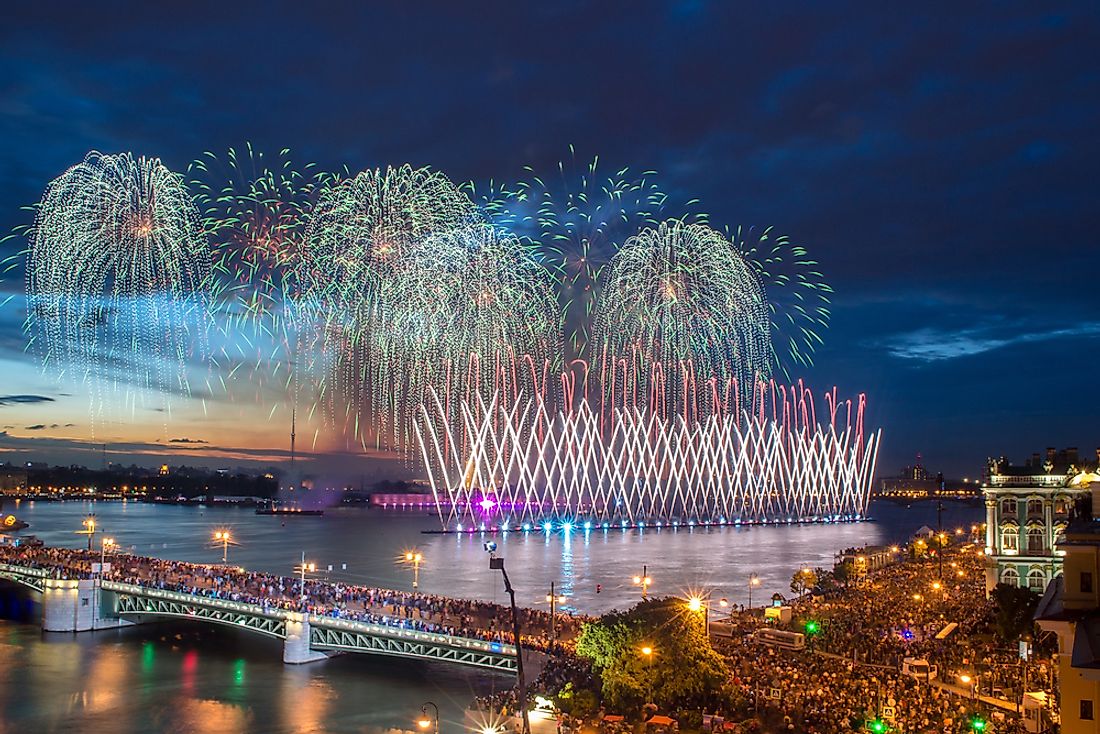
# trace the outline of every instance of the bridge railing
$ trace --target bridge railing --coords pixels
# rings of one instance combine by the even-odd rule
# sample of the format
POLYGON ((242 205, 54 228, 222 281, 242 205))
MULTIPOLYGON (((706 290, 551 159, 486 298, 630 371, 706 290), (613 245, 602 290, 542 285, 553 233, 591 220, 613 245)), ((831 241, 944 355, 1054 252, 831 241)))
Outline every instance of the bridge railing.
MULTIPOLYGON (((317 614, 303 615, 312 625, 393 638, 488 653, 515 656, 515 647, 507 644, 406 628, 395 625, 388 625, 317 614)), ((244 614, 250 614, 279 620, 296 619, 300 613, 276 607, 268 607, 248 602, 240 602, 202 595, 196 595, 121 582, 104 580, 101 587, 105 590, 142 596, 187 604, 196 604, 244 614)))
POLYGON ((49 569, 45 569, 32 567, 27 567, 16 565, 0 563, 0 571, 5 571, 10 573, 47 579, 48 578, 53 578, 52 573, 49 569))

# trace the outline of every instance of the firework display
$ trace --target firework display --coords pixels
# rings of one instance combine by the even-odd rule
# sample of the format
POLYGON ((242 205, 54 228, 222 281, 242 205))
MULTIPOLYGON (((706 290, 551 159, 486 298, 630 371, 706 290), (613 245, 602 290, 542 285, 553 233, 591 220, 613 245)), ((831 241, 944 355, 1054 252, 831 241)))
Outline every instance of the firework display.
POLYGON ((27 264, 28 332, 48 371, 89 384, 97 415, 120 409, 131 412, 153 395, 162 404, 170 394, 190 394, 189 359, 201 362, 205 348, 206 298, 203 289, 210 272, 209 254, 191 195, 181 177, 167 169, 158 159, 136 158, 129 154, 107 155, 93 152, 48 185, 31 231, 27 264))
POLYGON ((699 417, 697 401, 693 397, 693 383, 712 381, 719 392, 746 391, 758 377, 768 375, 771 356, 767 301, 754 271, 729 240, 708 226, 672 220, 642 231, 627 241, 611 263, 595 314, 594 335, 599 372, 606 399, 614 406, 643 407, 664 419, 680 413, 687 421, 699 417))
POLYGON ((810 391, 801 385, 785 386, 758 382, 746 411, 689 422, 678 416, 668 419, 636 408, 620 411, 610 436, 605 435, 600 418, 584 400, 575 411, 554 411, 539 399, 462 402, 462 425, 454 431, 438 398, 421 407, 417 434, 443 529, 483 528, 520 530, 552 520, 580 527, 582 522, 616 526, 852 520, 862 518, 869 500, 880 433, 864 434, 865 398, 837 403, 835 391, 826 394, 829 420, 819 425, 810 391))
MULTIPOLYGON (((421 367, 419 350, 402 354, 391 347, 394 340, 408 344, 406 336, 395 331, 397 316, 405 307, 394 295, 409 292, 406 283, 420 278, 416 268, 410 266, 408 252, 432 235, 447 232, 476 221, 478 212, 469 198, 444 175, 432 169, 405 167, 368 170, 324 190, 308 226, 302 260, 305 300, 323 332, 328 374, 324 387, 326 405, 335 420, 364 442, 370 425, 399 439, 402 420, 388 412, 394 383, 421 367)), ((402 323, 407 326, 411 320, 404 315, 402 323)))
POLYGON ((431 387, 444 395, 444 404, 457 406, 457 399, 487 398, 498 391, 517 396, 523 390, 545 390, 547 375, 557 370, 560 329, 552 276, 536 262, 516 238, 492 225, 477 224, 429 236, 410 249, 401 276, 395 284, 391 335, 375 355, 388 379, 386 390, 391 402, 387 411, 409 430, 417 406, 426 399, 426 390, 431 387))
MULTIPOLYGON (((557 432, 561 450, 602 451, 609 462, 649 431, 688 445, 735 426, 745 440, 757 430, 742 417, 754 414, 760 380, 810 364, 829 317, 829 287, 805 249, 766 229, 714 230, 694 199, 673 205, 651 171, 600 171, 598 156, 579 164, 574 150, 546 176, 527 166, 524 179, 475 195, 432 168, 386 167, 351 175, 295 166, 286 148, 269 157, 247 145, 222 155, 206 152, 190 166, 187 184, 156 160, 92 153, 50 185, 38 207, 27 250, 0 262, 0 277, 26 258, 29 340, 49 371, 93 384, 93 403, 136 406, 135 394, 189 394, 196 378, 234 398, 250 390, 276 410, 305 396, 315 444, 322 429, 367 448, 370 443, 410 456, 436 437, 449 452, 469 450, 480 405, 498 405, 480 419, 500 431, 516 406, 540 425, 539 441, 557 432), (580 433, 572 438, 553 427, 563 421, 580 433), (433 422, 424 422, 424 404, 431 406, 433 422)), ((613 487, 628 471, 612 461, 602 481, 613 487)), ((751 512, 769 514, 777 507, 757 499, 751 512)), ((502 449, 502 458, 521 455, 519 445, 502 449)))
POLYGON ((767 296, 770 318, 770 335, 772 346, 772 367, 789 380, 794 367, 812 367, 814 351, 822 342, 821 332, 829 326, 829 300, 832 289, 824 280, 817 261, 811 259, 805 248, 794 244, 784 235, 776 235, 771 227, 759 231, 739 227, 729 235, 743 258, 754 270, 767 296))
MULTIPOLYGON (((655 171, 632 172, 628 167, 607 174, 600 171, 598 155, 586 163, 579 163, 571 145, 569 158, 558 162, 554 171, 539 176, 531 165, 524 167, 526 178, 515 183, 493 187, 482 197, 482 207, 489 220, 531 242, 539 258, 558 280, 558 295, 565 331, 564 356, 566 360, 589 357, 590 328, 602 274, 607 264, 624 242, 647 226, 654 226, 669 213, 669 196, 657 185, 655 171)), ((696 201, 687 202, 679 216, 696 223, 706 222, 706 214, 690 213, 696 201)))
POLYGON ((190 165, 188 173, 210 245, 213 265, 207 285, 213 317, 212 349, 215 375, 223 393, 233 399, 250 390, 258 402, 274 399, 273 414, 287 389, 297 401, 301 370, 309 372, 314 363, 310 356, 318 350, 317 336, 303 317, 301 280, 305 231, 320 192, 340 179, 337 175, 318 171, 315 163, 296 168, 287 148, 270 157, 247 144, 240 150, 231 147, 223 157, 208 151, 190 165))

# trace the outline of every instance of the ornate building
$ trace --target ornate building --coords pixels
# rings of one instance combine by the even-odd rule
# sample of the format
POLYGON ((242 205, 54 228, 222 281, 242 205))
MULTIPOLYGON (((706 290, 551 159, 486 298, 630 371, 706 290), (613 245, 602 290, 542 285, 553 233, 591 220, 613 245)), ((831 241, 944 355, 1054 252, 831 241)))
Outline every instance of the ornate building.
POLYGON ((985 552, 987 556, 986 581, 987 593, 1001 583, 1030 588, 1040 595, 1051 580, 1061 572, 1062 554, 1055 547, 1071 516, 1076 501, 1089 491, 1079 483, 1080 474, 1088 466, 1079 461, 1075 448, 1060 452, 1048 448, 1046 460, 1040 462, 1037 454, 1022 466, 1011 466, 1003 459, 990 460, 988 473, 983 488, 987 515, 985 552))

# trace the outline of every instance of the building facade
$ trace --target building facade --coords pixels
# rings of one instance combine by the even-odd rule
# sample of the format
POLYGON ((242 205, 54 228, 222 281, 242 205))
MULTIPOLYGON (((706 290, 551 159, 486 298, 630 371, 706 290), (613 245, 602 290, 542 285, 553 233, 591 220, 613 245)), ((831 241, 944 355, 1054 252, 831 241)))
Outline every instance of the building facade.
MULTIPOLYGON (((1087 515, 1071 520, 1057 546, 1063 554, 1064 571, 1048 588, 1038 606, 1035 617, 1040 628, 1056 634, 1058 639, 1057 674, 1062 734, 1100 734, 1100 522, 1087 515)), ((1091 484, 1091 504, 1093 515, 1100 506, 1100 476, 1093 473, 1079 476, 1074 486, 1087 488, 1091 484)))
POLYGON ((983 488, 986 510, 986 586, 989 593, 999 583, 1028 588, 1041 594, 1053 578, 1061 572, 1062 560, 1056 544, 1066 527, 1077 501, 1088 493, 1088 489, 1075 481, 1080 470, 1074 463, 1059 467, 1049 459, 1041 464, 1029 461, 1022 467, 1012 467, 1002 460, 991 460, 988 475, 983 488))

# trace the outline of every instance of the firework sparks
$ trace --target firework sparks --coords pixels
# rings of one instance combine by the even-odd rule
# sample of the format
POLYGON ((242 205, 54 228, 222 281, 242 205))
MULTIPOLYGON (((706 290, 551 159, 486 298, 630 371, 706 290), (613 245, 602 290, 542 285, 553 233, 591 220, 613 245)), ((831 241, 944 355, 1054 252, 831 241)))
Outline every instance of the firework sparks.
POLYGON ((27 330, 42 355, 44 368, 91 384, 96 416, 113 408, 120 387, 127 395, 121 403, 134 409, 146 394, 189 394, 188 359, 203 356, 206 301, 202 288, 210 273, 209 253, 192 199, 181 177, 167 169, 158 159, 134 158, 131 154, 104 155, 94 151, 47 186, 31 231, 27 271, 28 305, 27 330))
POLYGON ((707 226, 670 220, 629 239, 611 263, 595 317, 594 328, 605 392, 614 402, 626 400, 633 405, 648 399, 647 407, 665 417, 678 413, 688 416, 698 414, 693 395, 696 378, 715 381, 722 393, 740 384, 742 392, 761 375, 767 375, 771 356, 767 305, 763 291, 753 271, 728 239, 707 226), (665 381, 663 374, 652 373, 646 365, 659 365, 661 370, 672 370, 665 381))

